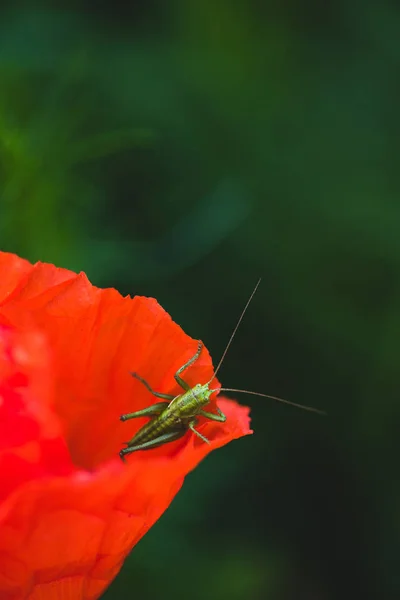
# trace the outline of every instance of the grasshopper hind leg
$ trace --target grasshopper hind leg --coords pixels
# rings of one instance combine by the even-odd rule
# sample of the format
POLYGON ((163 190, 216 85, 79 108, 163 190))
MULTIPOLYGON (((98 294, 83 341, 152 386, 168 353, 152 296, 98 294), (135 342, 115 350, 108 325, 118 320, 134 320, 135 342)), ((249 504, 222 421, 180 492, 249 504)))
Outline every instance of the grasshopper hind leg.
POLYGON ((175 398, 174 397, 173 395, 154 391, 148 382, 135 372, 131 372, 132 377, 136 378, 140 383, 142 383, 150 393, 156 397, 166 400, 170 401, 175 398))
POLYGON ((174 377, 177 382, 185 391, 189 391, 191 388, 188 383, 183 380, 180 376, 180 374, 195 362, 196 362, 200 355, 204 344, 200 341, 198 343, 198 348, 195 354, 182 366, 178 369, 174 376, 174 377))
POLYGON ((125 455, 135 452, 135 451, 152 449, 158 447, 162 445, 176 440, 183 436, 185 432, 183 429, 178 431, 168 432, 148 441, 122 449, 119 453, 120 457, 124 460, 125 455))

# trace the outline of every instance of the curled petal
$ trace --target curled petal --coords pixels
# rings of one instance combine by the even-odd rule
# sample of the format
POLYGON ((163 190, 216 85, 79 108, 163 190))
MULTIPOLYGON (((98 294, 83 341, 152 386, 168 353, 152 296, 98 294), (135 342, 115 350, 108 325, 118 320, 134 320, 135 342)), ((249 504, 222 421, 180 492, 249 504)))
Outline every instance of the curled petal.
MULTIPOLYGON (((190 432, 177 441, 150 451, 133 453, 124 465, 117 456, 121 447, 146 420, 136 419, 121 424, 118 416, 154 404, 154 397, 129 373, 136 370, 158 391, 173 394, 181 393, 172 375, 196 352, 197 341, 187 336, 153 298, 124 298, 113 289, 101 290, 91 285, 84 274, 80 275, 42 263, 33 265, 13 255, 0 253, 0 267, 4 276, 0 287, 0 598, 7 600, 57 598, 96 599, 116 575, 130 550, 168 507, 187 474, 210 452, 234 439, 250 433, 248 409, 230 400, 218 397, 218 404, 227 416, 225 424, 203 419, 198 428, 211 441, 208 446, 190 432)), ((209 381, 213 372, 210 356, 205 348, 198 361, 184 373, 189 385, 209 381)), ((209 410, 216 409, 214 398, 209 410)))

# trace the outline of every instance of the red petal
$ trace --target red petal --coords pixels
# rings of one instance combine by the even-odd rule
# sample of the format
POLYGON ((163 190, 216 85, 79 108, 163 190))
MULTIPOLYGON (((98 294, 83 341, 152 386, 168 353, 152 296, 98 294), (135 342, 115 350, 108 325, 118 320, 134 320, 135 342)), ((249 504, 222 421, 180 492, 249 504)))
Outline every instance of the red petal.
MULTIPOLYGON (((228 418, 225 424, 206 421, 199 428, 211 441, 209 446, 191 434, 155 450, 135 453, 124 466, 119 459, 118 450, 141 424, 140 420, 120 423, 119 415, 154 403, 154 397, 128 373, 136 370, 159 391, 179 393, 173 375, 194 353, 197 346, 153 299, 121 297, 115 290, 101 290, 92 286, 85 276, 40 263, 34 266, 14 256, 0 253, 0 264, 5 275, 0 291, 0 322, 5 323, 0 338, 0 376, 6 401, 3 414, 11 429, 4 428, 4 442, 0 449, 3 471, 7 474, 1 489, 5 491, 0 506, 0 598, 97 598, 117 573, 130 550, 168 506, 188 473, 209 451, 250 432, 248 409, 228 400, 219 399, 219 403, 228 418), (7 343, 13 351, 19 343, 25 360, 10 360, 7 343)), ((190 384, 208 381, 212 375, 212 363, 205 349, 199 359, 184 375, 190 384)))

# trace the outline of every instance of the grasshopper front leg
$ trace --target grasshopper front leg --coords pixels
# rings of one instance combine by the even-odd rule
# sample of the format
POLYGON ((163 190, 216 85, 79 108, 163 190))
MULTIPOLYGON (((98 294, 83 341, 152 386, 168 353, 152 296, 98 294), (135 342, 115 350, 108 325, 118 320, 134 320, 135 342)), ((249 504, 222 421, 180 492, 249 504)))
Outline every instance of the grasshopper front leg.
POLYGON ((205 443, 210 444, 210 442, 208 439, 195 429, 195 425, 197 425, 197 419, 195 419, 188 424, 190 430, 205 443))
MULTIPOLYGON (((211 420, 219 422, 225 422, 227 417, 217 406, 218 415, 202 410, 200 410, 198 414, 211 420)), ((195 429, 195 425, 197 425, 197 418, 188 424, 190 430, 195 434, 201 439, 208 444, 211 442, 204 436, 195 429)))
POLYGON ((217 407, 217 415, 213 413, 208 412, 208 411, 201 410, 200 409, 199 414, 211 420, 218 422, 225 422, 227 418, 225 414, 217 407))

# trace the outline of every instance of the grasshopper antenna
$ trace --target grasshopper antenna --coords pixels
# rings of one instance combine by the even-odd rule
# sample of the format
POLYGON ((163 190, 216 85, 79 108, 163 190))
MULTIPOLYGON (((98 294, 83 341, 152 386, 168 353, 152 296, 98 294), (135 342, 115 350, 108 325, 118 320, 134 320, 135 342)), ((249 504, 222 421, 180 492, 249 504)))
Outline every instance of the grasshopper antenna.
POLYGON ((261 281, 261 277, 257 283, 246 304, 241 314, 235 327, 227 344, 220 360, 217 366, 211 379, 209 380, 208 385, 213 381, 217 374, 221 366, 230 347, 238 329, 245 314, 258 288, 261 281))
MULTIPOLYGON (((253 395, 270 399, 301 409, 323 415, 327 415, 324 411, 311 407, 292 402, 279 397, 252 391, 230 388, 218 388, 212 391, 220 392, 223 391, 253 395)), ((258 288, 261 281, 261 277, 257 283, 246 304, 233 331, 224 351, 211 379, 209 380, 208 385, 213 381, 219 371, 222 364, 235 336, 237 331, 248 308, 258 288)))
POLYGON ((230 388, 218 388, 212 391, 215 391, 219 392, 223 391, 241 393, 262 397, 274 400, 291 406, 322 415, 326 415, 326 412, 309 406, 303 405, 286 400, 279 397, 274 396, 252 391, 230 388))

